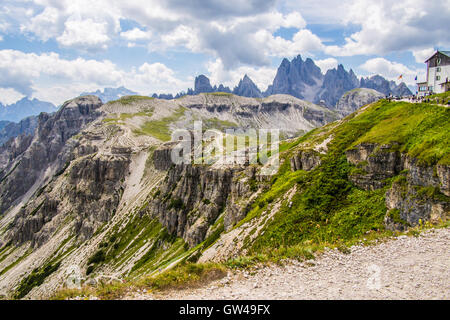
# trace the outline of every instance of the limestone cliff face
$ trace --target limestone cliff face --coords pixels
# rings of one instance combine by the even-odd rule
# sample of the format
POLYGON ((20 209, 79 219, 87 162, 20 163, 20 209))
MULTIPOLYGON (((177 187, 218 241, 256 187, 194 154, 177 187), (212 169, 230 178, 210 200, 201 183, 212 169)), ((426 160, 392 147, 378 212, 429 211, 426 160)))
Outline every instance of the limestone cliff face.
MULTIPOLYGON (((96 155, 97 147, 90 144, 81 144, 76 140, 72 140, 67 144, 67 139, 75 134, 99 114, 95 111, 101 104, 100 100, 87 97, 79 99, 64 105, 62 110, 53 118, 43 114, 38 129, 38 134, 33 143, 25 153, 30 159, 23 157, 21 163, 27 163, 27 173, 32 173, 32 177, 37 177, 42 169, 54 163, 53 168, 56 174, 43 185, 35 194, 31 202, 21 208, 12 223, 6 239, 18 245, 30 240, 33 247, 38 247, 47 242, 63 220, 74 221, 74 234, 82 241, 88 239, 99 225, 110 220, 114 213, 121 197, 123 179, 127 173, 131 151, 115 150, 109 155, 96 155), (65 179, 58 179, 61 175, 65 179), (42 160, 37 162, 32 160, 42 160)), ((17 182, 23 176, 11 175, 12 182, 17 182)), ((34 181, 23 181, 23 185, 27 186, 34 181)), ((20 197, 20 192, 15 194, 20 197)))
POLYGON ((99 274, 125 274, 137 270, 153 271, 164 266, 165 262, 176 258, 203 241, 216 239, 224 230, 229 231, 247 215, 258 193, 267 183, 255 166, 218 166, 174 165, 170 159, 174 143, 163 144, 158 138, 141 129, 156 120, 166 124, 169 132, 179 128, 188 128, 196 118, 215 124, 240 128, 280 128, 292 133, 307 131, 337 118, 336 114, 324 108, 287 96, 275 96, 262 99, 245 98, 232 95, 203 94, 198 96, 188 96, 175 101, 152 99, 137 100, 126 104, 120 102, 104 104, 96 97, 88 96, 80 97, 67 102, 54 114, 41 114, 37 119, 37 125, 33 135, 21 135, 9 140, 0 150, 0 294, 10 294, 34 270, 43 270, 56 256, 62 265, 39 286, 29 293, 29 297, 42 297, 61 286, 67 269, 74 265, 79 266, 84 276, 94 267, 93 278, 99 274), (108 260, 89 265, 90 258, 100 252, 108 256, 108 260), (146 260, 155 250, 159 253, 146 260))
POLYGON ((301 151, 299 152, 290 159, 291 169, 293 171, 302 170, 309 171, 313 170, 321 164, 321 161, 320 156, 317 152, 310 150, 304 150, 306 151, 301 151))
POLYGON ((449 202, 444 197, 449 195, 450 166, 440 164, 432 166, 427 166, 419 163, 417 159, 410 157, 395 150, 395 145, 380 145, 373 143, 363 143, 346 152, 347 160, 360 169, 349 177, 354 184, 366 190, 374 190, 384 187, 387 183, 388 178, 399 177, 386 193, 386 205, 388 212, 385 221, 387 227, 391 229, 405 229, 408 225, 413 226, 418 224, 420 219, 424 222, 431 220, 435 222, 441 219, 445 221, 450 212, 449 202))
POLYGON ((41 113, 38 118, 38 124, 35 135, 32 141, 28 138, 19 138, 5 147, 2 158, 3 171, 0 176, 1 180, 0 185, 0 212, 3 212, 28 191, 50 165, 55 162, 54 167, 58 171, 65 165, 66 159, 64 160, 61 152, 65 147, 69 148, 66 144, 67 140, 76 134, 90 122, 97 118, 101 114, 96 111, 102 104, 100 100, 96 97, 89 96, 79 98, 66 102, 57 113, 50 115, 45 113, 41 113))
POLYGON ((31 136, 33 135, 38 123, 37 116, 31 116, 24 119, 17 123, 11 122, 5 125, 0 131, 0 145, 2 145, 12 138, 14 138, 22 135, 31 136))
POLYGON ((352 113, 361 107, 368 104, 376 101, 385 97, 384 94, 372 89, 360 88, 349 91, 344 94, 339 100, 336 105, 335 110, 342 116, 346 116, 352 113))
POLYGON ((169 168, 165 179, 147 209, 151 216, 158 218, 162 225, 166 227, 170 233, 182 238, 192 247, 205 240, 209 230, 215 223, 221 214, 224 213, 224 227, 229 228, 242 219, 245 215, 249 201, 242 200, 251 192, 247 181, 254 178, 255 172, 248 168, 239 167, 225 168, 215 168, 185 164, 172 165, 170 158, 170 148, 162 148, 154 152, 153 159, 156 168, 164 169, 169 168))

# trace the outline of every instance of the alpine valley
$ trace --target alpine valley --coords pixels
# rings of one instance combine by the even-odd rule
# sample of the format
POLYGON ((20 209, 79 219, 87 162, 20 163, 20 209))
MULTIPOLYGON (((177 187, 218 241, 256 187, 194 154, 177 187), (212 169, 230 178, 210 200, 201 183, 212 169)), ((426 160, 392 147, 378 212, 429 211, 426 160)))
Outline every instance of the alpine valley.
MULTIPOLYGON (((0 294, 6 298, 71 298, 95 294, 100 297, 121 298, 130 287, 157 289, 188 281, 222 278, 227 269, 256 263, 289 259, 310 259, 324 247, 344 249, 362 239, 379 238, 428 224, 446 224, 450 209, 450 110, 444 105, 433 103, 390 102, 383 97, 388 94, 409 95, 409 89, 403 84, 397 85, 378 76, 361 80, 341 65, 323 74, 311 59, 298 58, 283 61, 272 84, 264 93, 260 91, 249 77, 245 76, 233 90, 221 86, 213 87, 205 76, 197 77, 194 89, 175 98, 138 96, 124 88, 117 94, 111 89, 86 94, 65 102, 56 112, 43 112, 14 124, 2 124, 0 155, 0 294), (281 129, 278 157, 280 164, 274 175, 266 174, 267 164, 193 163, 174 164, 170 156, 177 143, 170 139, 176 129, 193 129, 195 121, 201 120, 205 129, 281 129), (67 290, 67 281, 73 274, 80 275, 81 289, 67 290)), ((208 148, 209 141, 204 140, 201 147, 208 148)))

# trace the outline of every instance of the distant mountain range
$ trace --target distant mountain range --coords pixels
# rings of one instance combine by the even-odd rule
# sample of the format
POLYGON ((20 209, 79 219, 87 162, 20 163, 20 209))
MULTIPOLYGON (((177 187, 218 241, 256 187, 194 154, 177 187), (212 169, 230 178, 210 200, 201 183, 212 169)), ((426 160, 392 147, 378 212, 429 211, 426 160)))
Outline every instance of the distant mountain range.
POLYGON ((210 81, 205 75, 200 75, 195 78, 194 89, 189 88, 186 92, 180 92, 174 96, 171 94, 153 94, 152 97, 163 99, 170 99, 177 98, 184 95, 195 95, 200 93, 221 92, 233 93, 240 96, 253 97, 266 97, 275 94, 288 94, 298 98, 318 104, 322 104, 330 108, 334 108, 341 97, 348 91, 358 88, 364 88, 373 89, 386 95, 412 95, 411 91, 403 81, 398 85, 393 81, 389 81, 378 75, 359 79, 351 69, 347 71, 342 64, 333 69, 328 70, 324 75, 312 59, 308 58, 305 60, 299 55, 291 61, 285 58, 281 63, 272 84, 263 93, 247 75, 246 75, 233 90, 221 84, 218 86, 211 86, 210 81))
POLYGON ((38 124, 38 116, 32 116, 25 118, 18 123, 14 122, 6 121, 0 121, 0 146, 7 142, 10 138, 19 136, 20 135, 33 135, 34 132, 38 124))
MULTIPOLYGON (((324 75, 311 58, 304 59, 299 55, 292 60, 283 59, 272 83, 264 92, 260 90, 248 75, 244 76, 233 90, 223 84, 212 86, 208 77, 200 75, 195 78, 194 89, 189 88, 186 92, 181 92, 175 95, 171 94, 153 94, 151 97, 168 100, 187 95, 196 95, 202 93, 220 92, 231 93, 240 96, 259 98, 277 94, 288 94, 301 99, 326 106, 334 110, 339 100, 346 92, 358 88, 366 88, 375 90, 385 95, 389 94, 402 96, 413 94, 403 81, 398 85, 393 81, 389 81, 379 75, 359 79, 351 69, 347 71, 341 63, 337 68, 328 70, 324 75)), ((15 103, 7 106, 0 105, 0 120, 18 122, 27 117, 37 115, 41 112, 53 112, 57 110, 53 104, 35 99, 23 98, 15 103)), ((83 92, 79 96, 93 95, 98 97, 105 103, 129 95, 136 95, 137 93, 122 86, 117 88, 106 88, 90 92, 83 92)))
POLYGON ((79 95, 82 96, 93 95, 98 97, 103 101, 101 102, 106 103, 110 101, 116 100, 124 96, 131 95, 137 95, 137 92, 132 91, 122 86, 121 87, 115 88, 104 88, 103 91, 99 90, 92 92, 84 92, 79 95))
POLYGON ((49 102, 41 101, 37 99, 30 99, 27 97, 25 97, 13 104, 8 105, 4 106, 4 105, 0 103, 0 120, 6 121, 17 122, 27 117, 37 115, 42 112, 51 113, 57 111, 56 106, 49 102))

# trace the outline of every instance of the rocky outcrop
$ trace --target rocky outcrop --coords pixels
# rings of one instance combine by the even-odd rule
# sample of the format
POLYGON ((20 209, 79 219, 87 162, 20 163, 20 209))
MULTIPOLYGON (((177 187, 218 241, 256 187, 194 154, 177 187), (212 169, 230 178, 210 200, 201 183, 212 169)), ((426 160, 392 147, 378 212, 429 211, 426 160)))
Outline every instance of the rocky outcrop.
POLYGON ((203 75, 200 75, 195 78, 195 81, 194 94, 206 93, 213 92, 213 89, 210 83, 210 81, 207 77, 203 75))
POLYGON ((259 188, 259 184, 264 181, 262 176, 258 175, 256 167, 252 166, 248 166, 243 172, 240 172, 240 177, 235 177, 232 182, 229 195, 227 200, 225 213, 224 214, 224 227, 225 231, 229 231, 233 227, 246 216, 249 211, 254 200, 258 194, 257 189, 259 188))
POLYGON ((70 169, 68 173, 68 183, 70 186, 65 191, 65 197, 70 203, 69 207, 76 213, 76 222, 75 233, 83 240, 89 239, 98 227, 112 218, 120 201, 124 186, 123 180, 128 173, 128 169, 130 162, 131 153, 127 154, 106 156, 90 156, 76 162, 70 169))
POLYGON ((380 145, 373 143, 364 143, 346 151, 347 160, 358 168, 348 178, 359 187, 366 190, 377 190, 387 185, 388 179, 398 176, 401 182, 395 181, 386 193, 386 206, 388 210, 385 220, 386 226, 391 229, 401 229, 419 224, 419 220, 424 222, 430 220, 434 222, 441 220, 446 220, 450 209, 448 196, 449 192, 449 178, 450 166, 440 164, 432 166, 423 165, 416 159, 396 151, 394 145, 380 145))
POLYGON ((290 159, 291 169, 293 171, 302 170, 309 171, 313 170, 321 164, 321 160, 320 156, 317 152, 310 150, 304 150, 306 151, 301 151, 296 155, 295 155, 290 159))
POLYGON ((43 171, 47 169, 51 163, 55 162, 56 170, 59 170, 66 164, 67 160, 60 157, 61 152, 66 145, 67 140, 76 134, 89 123, 97 118, 101 114, 96 110, 103 104, 97 97, 89 96, 85 96, 69 101, 64 104, 57 113, 50 115, 46 113, 41 113, 38 118, 38 124, 35 136, 24 152, 17 152, 18 148, 22 151, 29 141, 24 141, 10 145, 10 149, 4 150, 2 157, 9 157, 9 162, 4 164, 3 175, 0 185, 0 213, 9 208, 11 204, 25 194, 36 181, 43 171))
POLYGON ((385 95, 377 91, 370 89, 359 88, 350 91, 344 94, 339 100, 336 105, 335 109, 340 115, 344 117, 352 113, 358 109, 363 106, 374 102, 385 97, 385 95))
POLYGON ((346 92, 359 87, 359 80, 351 69, 348 73, 345 69, 341 63, 337 68, 333 69, 327 71, 324 77, 322 86, 314 99, 314 103, 320 103, 322 100, 326 106, 331 107, 335 106, 338 101, 342 96, 346 92))
POLYGON ((163 185, 159 188, 160 193, 154 200, 149 213, 154 217, 158 218, 162 225, 166 227, 170 233, 182 238, 192 247, 203 241, 209 228, 216 220, 225 206, 228 195, 229 195, 234 174, 234 170, 230 169, 224 169, 214 170, 203 166, 183 165, 177 165, 170 169, 163 185))
POLYGON ((170 157, 174 144, 166 144, 154 151, 153 158, 154 166, 159 170, 168 170, 165 180, 158 190, 156 195, 148 207, 148 211, 151 216, 159 219, 162 225, 166 227, 170 233, 182 238, 192 247, 205 240, 220 215, 224 214, 223 227, 227 230, 244 218, 250 207, 251 195, 257 191, 258 187, 255 167, 212 168, 208 166, 184 164, 173 164, 170 157))
POLYGON ((66 172, 67 182, 58 186, 57 192, 53 192, 55 186, 53 181, 41 190, 45 192, 42 196, 38 196, 18 213, 13 221, 7 238, 17 245, 30 240, 33 247, 39 247, 48 241, 55 230, 64 219, 69 218, 74 219, 74 233, 81 242, 89 239, 98 227, 112 218, 119 203, 123 189, 123 180, 128 171, 128 167, 130 160, 128 156, 98 156, 94 154, 83 158, 69 167, 66 172), (53 223, 57 216, 59 222, 53 223))
POLYGON ((316 66, 314 62, 308 57, 304 62, 300 55, 299 55, 291 61, 284 59, 278 69, 272 85, 270 85, 265 93, 265 96, 276 94, 289 94, 300 99, 305 99, 310 96, 309 91, 314 87, 321 84, 323 77, 320 68, 316 66))
POLYGON ((413 185, 403 179, 401 182, 395 182, 392 186, 386 193, 386 206, 388 211, 385 218, 385 224, 388 230, 404 230, 408 227, 417 225, 421 222, 429 221, 432 223, 438 223, 447 220, 450 213, 450 204, 448 200, 443 197, 435 194, 433 189, 413 185))
POLYGON ((51 113, 57 111, 56 107, 52 103, 38 100, 39 99, 30 99, 27 97, 25 97, 20 100, 14 103, 1 108, 0 109, 0 120, 6 120, 15 122, 19 122, 24 118, 32 116, 36 116, 42 112, 51 113))
POLYGON ((5 125, 0 131, 0 146, 2 145, 12 138, 17 137, 21 135, 26 135, 31 136, 33 135, 38 123, 38 118, 35 116, 25 118, 18 123, 11 122, 5 125))
POLYGON ((154 149, 153 156, 153 164, 156 170, 165 171, 169 169, 173 164, 171 156, 173 149, 177 144, 176 142, 172 143, 166 143, 155 150, 154 149))
POLYGON ((398 85, 393 81, 389 81, 379 75, 375 75, 369 78, 361 78, 360 85, 361 88, 366 88, 373 89, 384 94, 386 96, 391 94, 392 95, 405 96, 412 95, 412 93, 409 89, 404 82, 403 82, 398 85))
POLYGON ((450 166, 438 164, 436 168, 436 172, 439 179, 441 192, 450 197, 450 166))
POLYGON ((388 145, 380 145, 373 143, 363 143, 352 149, 346 151, 347 161, 358 167, 360 171, 352 174, 348 177, 352 182, 359 187, 366 190, 373 190, 381 188, 385 185, 385 180, 398 174, 403 168, 400 153, 390 151, 392 146, 388 145))
POLYGON ((258 98, 260 98, 263 96, 261 92, 251 79, 246 75, 245 75, 243 79, 241 79, 237 87, 234 88, 233 93, 239 96, 258 98))

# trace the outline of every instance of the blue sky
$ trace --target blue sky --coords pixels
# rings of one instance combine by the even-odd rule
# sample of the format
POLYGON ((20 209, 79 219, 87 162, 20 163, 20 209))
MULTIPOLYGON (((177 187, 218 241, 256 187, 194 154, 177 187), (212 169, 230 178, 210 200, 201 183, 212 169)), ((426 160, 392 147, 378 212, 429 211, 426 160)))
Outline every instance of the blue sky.
POLYGON ((145 0, 120 1, 116 0, 0 0, 0 103, 11 103, 26 95, 58 104, 85 91, 93 91, 100 88, 123 86, 143 94, 162 93, 175 93, 193 86, 194 77, 199 74, 206 74, 215 85, 221 83, 233 87, 247 73, 263 91, 270 84, 282 59, 298 56, 311 57, 324 71, 341 63, 348 69, 352 68, 358 76, 380 74, 395 81, 401 73, 408 85, 413 85, 415 76, 424 77, 425 67, 423 61, 437 48, 450 50, 450 36, 449 32, 450 0, 438 1, 398 0, 394 2, 386 0, 345 0, 303 1, 280 0, 261 1, 215 0, 208 1, 194 0, 145 0))

